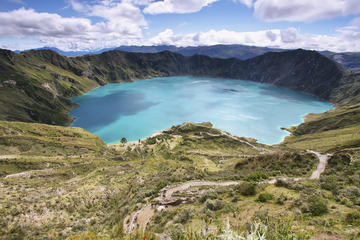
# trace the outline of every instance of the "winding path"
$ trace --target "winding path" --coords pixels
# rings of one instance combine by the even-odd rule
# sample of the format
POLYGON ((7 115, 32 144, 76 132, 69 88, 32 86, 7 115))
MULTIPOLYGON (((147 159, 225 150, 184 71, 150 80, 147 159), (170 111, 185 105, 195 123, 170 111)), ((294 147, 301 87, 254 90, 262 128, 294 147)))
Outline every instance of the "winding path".
MULTIPOLYGON (((211 181, 193 180, 180 184, 171 186, 167 186, 160 190, 159 197, 155 198, 152 204, 149 204, 140 210, 139 210, 132 215, 130 224, 126 229, 129 234, 133 231, 138 219, 139 221, 139 229, 143 229, 145 232, 146 227, 150 221, 155 212, 154 208, 157 206, 159 208, 164 208, 171 205, 175 205, 187 202, 189 202, 189 198, 184 197, 174 196, 173 197, 174 193, 184 191, 188 189, 193 187, 206 186, 230 186, 237 185, 243 183, 243 181, 237 181, 217 182, 211 181)), ((258 184, 275 184, 278 180, 289 181, 313 180, 321 178, 319 177, 325 170, 328 160, 332 156, 329 154, 321 154, 314 151, 308 150, 307 152, 311 153, 316 155, 319 160, 318 166, 312 173, 310 177, 296 178, 280 177, 273 179, 265 181, 258 182, 258 184)))
POLYGON ((318 157, 319 161, 319 163, 316 170, 315 169, 309 179, 319 179, 321 174, 324 172, 328 162, 328 159, 332 156, 331 154, 327 154, 323 155, 311 150, 306 151, 313 154, 314 154, 318 157))

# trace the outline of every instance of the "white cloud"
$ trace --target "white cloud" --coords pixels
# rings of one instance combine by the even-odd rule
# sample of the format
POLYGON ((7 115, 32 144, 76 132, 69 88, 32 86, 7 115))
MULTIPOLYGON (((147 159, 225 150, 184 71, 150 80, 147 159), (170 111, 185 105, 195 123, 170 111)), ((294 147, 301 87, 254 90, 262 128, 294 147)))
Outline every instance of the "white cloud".
POLYGON ((281 40, 283 43, 295 43, 298 39, 298 33, 296 29, 294 28, 290 28, 286 29, 280 30, 280 34, 281 40))
POLYGON ((91 7, 89 12, 88 15, 101 17, 111 22, 122 22, 125 24, 135 24, 139 26, 146 26, 147 24, 143 15, 140 9, 128 2, 123 2, 119 3, 115 3, 104 5, 95 5, 91 7))
POLYGON ((277 35, 270 30, 266 32, 266 36, 273 42, 276 40, 277 36, 277 35))
POLYGON ((105 20, 93 24, 89 18, 77 18, 73 17, 69 18, 63 17, 58 14, 44 13, 39 13, 32 9, 21 8, 10 12, 0 12, 0 21, 3 25, 0 29, 0 37, 25 37, 37 39, 47 46, 54 46, 66 50, 77 50, 101 48, 126 44, 134 44, 139 43, 142 38, 142 28, 147 27, 147 23, 140 9, 127 1, 117 3, 110 1, 104 1, 101 3, 93 6, 85 5, 74 0, 71 0, 70 3, 73 8, 84 13, 89 16, 95 16, 103 18, 105 20))
POLYGON ((253 3, 253 0, 232 0, 235 2, 239 2, 246 5, 248 7, 252 7, 253 3))
POLYGON ((339 16, 344 16, 352 14, 356 14, 360 13, 360 7, 359 0, 288 0, 290 1, 282 0, 257 0, 254 5, 254 15, 263 20, 270 21, 313 21, 321 19, 328 19, 333 18, 339 16))
POLYGON ((125 0, 132 3, 136 5, 146 6, 155 1, 156 0, 125 0))
POLYGON ((68 1, 71 7, 76 11, 82 12, 87 10, 88 8, 88 6, 81 3, 75 0, 70 0, 68 1))
POLYGON ((64 18, 57 14, 42 13, 38 13, 31 9, 20 8, 20 9, 8 12, 0 12, 0 22, 2 23, 2 27, 0 29, 0 37, 9 36, 18 36, 22 37, 27 36, 55 36, 53 37, 76 35, 76 36, 80 35, 85 32, 94 31, 98 26, 91 24, 90 20, 83 18, 64 18))
POLYGON ((175 35, 171 29, 167 29, 156 36, 150 39, 147 45, 161 45, 163 44, 181 46, 196 46, 222 44, 241 44, 258 46, 263 47, 275 47, 289 49, 299 48, 321 50, 327 50, 339 52, 344 51, 358 51, 360 48, 360 33, 341 29, 338 34, 334 36, 311 34, 301 34, 296 28, 289 28, 287 29, 273 29, 261 31, 249 32, 240 32, 225 30, 216 31, 212 30, 205 32, 185 34, 183 35, 175 35))
MULTIPOLYGON (((275 43, 268 36, 268 31, 246 32, 239 32, 226 30, 214 31, 216 30, 211 30, 207 32, 193 33, 182 35, 175 35, 171 29, 167 29, 160 33, 155 37, 150 39, 150 44, 158 45, 165 44, 170 44, 178 46, 196 46, 203 45, 226 44, 252 44, 260 46, 268 46, 273 45, 274 47, 276 43, 278 43, 280 38, 275 43)), ((280 30, 271 30, 276 36, 280 36, 280 30)))
POLYGON ((217 0, 162 0, 164 1, 160 1, 154 2, 148 5, 143 11, 148 14, 154 14, 173 13, 191 13, 200 11, 202 8, 207 6, 214 2, 219 1, 217 0))
MULTIPOLYGON (((0 46, 13 49, 24 41, 24 46, 41 44, 41 45, 57 47, 63 50, 78 50, 106 48, 122 45, 156 45, 165 44, 181 46, 188 46, 222 44, 243 44, 259 46, 289 48, 301 48, 321 50, 344 51, 360 51, 360 17, 353 20, 348 25, 338 29, 335 35, 304 34, 299 32, 296 28, 278 29, 267 29, 262 31, 246 32, 240 32, 223 29, 218 31, 212 30, 205 32, 201 32, 177 35, 170 28, 148 40, 143 38, 142 30, 148 26, 147 22, 141 10, 138 6, 142 4, 145 12, 155 14, 169 12, 183 13, 197 11, 218 0, 164 0, 160 1, 148 0, 95 0, 91 1, 67 0, 70 6, 85 17, 63 17, 58 14, 46 13, 24 8, 8 12, 0 12, 0 20, 1 24, 0 33, 0 46), (10 37, 16 37, 20 40, 15 42, 3 40, 10 37), (90 17, 96 17, 97 22, 92 22, 90 17), (32 39, 26 43, 25 39, 32 39)), ((277 0, 232 0, 254 8, 255 15, 265 20, 308 21, 353 13, 360 12, 360 4, 355 4, 356 0, 323 0, 323 2, 306 0, 281 1, 277 0)))

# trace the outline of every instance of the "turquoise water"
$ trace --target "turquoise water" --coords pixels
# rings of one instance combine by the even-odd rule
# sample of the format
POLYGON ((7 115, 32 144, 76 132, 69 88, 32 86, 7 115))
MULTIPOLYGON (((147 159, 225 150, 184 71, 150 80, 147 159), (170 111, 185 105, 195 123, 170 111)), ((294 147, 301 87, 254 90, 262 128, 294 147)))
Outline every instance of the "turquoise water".
POLYGON ((299 124, 303 121, 302 117, 309 113, 319 113, 331 109, 332 105, 327 102, 320 101, 316 98, 310 95, 266 84, 239 80, 181 76, 182 77, 168 77, 148 79, 129 83, 111 84, 97 88, 83 95, 71 99, 80 105, 69 113, 76 120, 70 125, 81 127, 99 136, 107 143, 120 142, 121 137, 126 137, 128 141, 138 140, 149 136, 153 133, 187 121, 200 122, 209 121, 213 123, 214 127, 225 130, 234 135, 256 138, 260 143, 271 144, 279 143, 288 133, 279 127, 288 127, 299 124))

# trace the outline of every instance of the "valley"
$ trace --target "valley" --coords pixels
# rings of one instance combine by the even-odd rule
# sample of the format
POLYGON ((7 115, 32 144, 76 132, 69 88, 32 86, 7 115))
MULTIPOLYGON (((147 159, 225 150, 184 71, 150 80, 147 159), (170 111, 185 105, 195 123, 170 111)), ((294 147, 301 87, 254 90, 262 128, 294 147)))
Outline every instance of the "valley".
POLYGON ((360 204, 360 121, 359 76, 344 69, 327 58, 314 51, 297 50, 279 53, 270 53, 244 61, 233 59, 219 59, 196 55, 188 57, 169 52, 146 54, 115 51, 81 57, 67 58, 49 50, 33 51, 18 54, 2 49, 0 55, 0 186, 0 239, 145 239, 169 238, 174 239, 213 239, 224 234, 245 238, 258 231, 266 235, 267 239, 355 239, 359 238, 360 204), (179 75, 188 75, 251 80, 267 83, 315 95, 334 104, 336 108, 324 113, 307 115, 305 123, 287 129, 291 134, 282 142, 272 146, 258 143, 255 139, 237 136, 215 128, 209 122, 180 124, 137 142, 107 144, 99 137, 80 128, 66 127, 73 119, 66 113, 75 106, 69 99, 111 82, 135 81, 139 79, 179 75))

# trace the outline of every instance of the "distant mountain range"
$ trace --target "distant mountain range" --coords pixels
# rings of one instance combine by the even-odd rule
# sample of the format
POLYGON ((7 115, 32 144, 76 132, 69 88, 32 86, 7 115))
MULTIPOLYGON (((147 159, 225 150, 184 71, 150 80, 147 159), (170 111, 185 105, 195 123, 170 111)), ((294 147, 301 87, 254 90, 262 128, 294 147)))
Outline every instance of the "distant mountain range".
MULTIPOLYGON (((277 52, 286 51, 289 49, 270 48, 235 44, 231 45, 223 45, 201 46, 178 47, 171 45, 145 46, 123 46, 112 48, 107 48, 94 51, 63 51, 59 49, 50 47, 39 48, 33 50, 53 50, 64 56, 72 57, 81 56, 89 54, 99 54, 107 51, 116 50, 129 52, 150 53, 155 53, 163 51, 169 51, 181 54, 185 56, 190 56, 198 54, 216 58, 237 58, 242 60, 246 60, 263 54, 269 52, 277 52)), ((329 51, 321 51, 320 53, 339 63, 343 67, 354 72, 360 72, 360 52, 347 52, 337 53, 329 51)), ((18 53, 22 51, 14 51, 18 53)))

